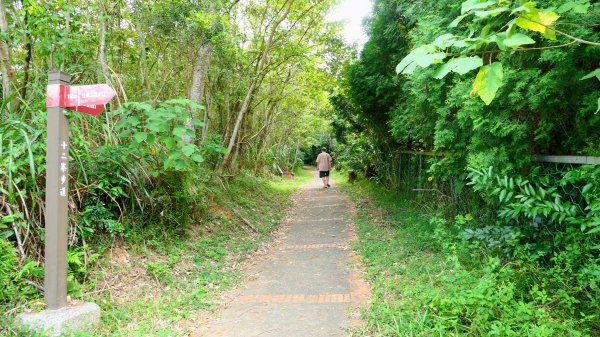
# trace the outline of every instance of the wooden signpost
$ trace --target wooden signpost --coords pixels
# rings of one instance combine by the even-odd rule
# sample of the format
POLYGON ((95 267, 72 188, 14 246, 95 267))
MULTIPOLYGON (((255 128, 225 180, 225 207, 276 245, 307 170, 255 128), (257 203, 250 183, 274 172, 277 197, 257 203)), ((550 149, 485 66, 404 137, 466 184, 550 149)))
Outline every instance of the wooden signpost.
POLYGON ((67 305, 67 253, 69 156, 69 122, 65 113, 67 109, 95 115, 101 113, 104 109, 104 105, 115 95, 115 91, 106 84, 79 86, 70 86, 70 75, 60 71, 49 72, 47 96, 47 120, 46 197, 45 250, 45 267, 44 290, 47 309, 51 310, 63 308, 67 305))
POLYGON ((104 105, 115 95, 115 91, 107 85, 70 86, 70 74, 59 71, 49 72, 46 103, 47 107, 46 203, 44 286, 44 294, 47 307, 45 311, 20 313, 16 318, 16 323, 26 329, 53 336, 57 336, 90 329, 99 322, 100 309, 96 304, 88 302, 68 306, 67 299, 68 200, 69 166, 69 123, 65 110, 71 110, 96 115, 100 114, 104 109, 104 105))

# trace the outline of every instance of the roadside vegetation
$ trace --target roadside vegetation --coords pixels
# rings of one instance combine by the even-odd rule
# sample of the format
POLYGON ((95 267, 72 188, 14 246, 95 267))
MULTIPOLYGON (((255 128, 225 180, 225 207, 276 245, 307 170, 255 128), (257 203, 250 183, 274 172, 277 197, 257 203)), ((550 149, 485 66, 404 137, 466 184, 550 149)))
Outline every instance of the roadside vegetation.
POLYGON ((236 282, 236 263, 267 237, 279 219, 289 188, 273 186, 269 181, 299 170, 305 152, 320 143, 328 126, 326 119, 330 106, 325 92, 333 86, 332 68, 326 55, 345 48, 338 34, 337 24, 323 22, 333 1, 286 0, 282 1, 95 1, 3 1, 0 5, 0 47, 2 78, 2 100, 0 104, 0 313, 0 334, 14 333, 8 323, 14 315, 27 309, 42 310, 44 248, 46 125, 46 82, 50 70, 61 70, 71 75, 71 85, 108 83, 117 93, 101 115, 95 117, 70 111, 68 256, 68 293, 72 301, 92 299, 103 307, 101 334, 153 334, 168 326, 176 314, 186 318, 187 311, 208 307, 214 300, 211 294, 236 282), (153 321, 163 314, 165 322, 153 321))
POLYGON ((339 167, 353 170, 363 182, 349 189, 363 208, 359 217, 361 251, 374 287, 374 305, 365 312, 369 324, 361 334, 388 336, 599 336, 600 318, 597 308, 600 302, 600 165, 583 165, 571 159, 544 156, 589 156, 597 162, 600 155, 599 72, 600 44, 598 25, 599 3, 592 1, 428 1, 374 0, 373 15, 367 23, 369 38, 362 51, 347 63, 331 101, 336 111, 332 125, 337 143, 334 153, 339 167))
POLYGON ((228 1, 147 0, 117 1, 16 0, 0 2, 0 56, 2 75, 2 101, 0 105, 0 308, 0 334, 17 334, 9 322, 17 312, 42 308, 45 210, 46 83, 49 70, 60 69, 71 74, 73 86, 107 82, 118 93, 98 118, 70 111, 70 138, 68 292, 73 301, 92 299, 104 309, 99 335, 177 334, 194 327, 198 311, 215 308, 219 292, 239 282, 239 263, 274 231, 291 188, 307 177, 302 172, 293 184, 270 182, 298 171, 303 161, 311 166, 322 145, 331 150, 337 170, 352 170, 360 182, 346 188, 360 206, 358 245, 375 290, 373 306, 365 311, 367 326, 357 334, 387 336, 600 336, 600 165, 581 165, 582 159, 555 160, 560 155, 580 156, 597 163, 600 156, 600 57, 599 2, 587 0, 536 1, 484 0, 373 0, 373 14, 364 24, 370 38, 361 50, 342 41, 339 24, 325 22, 334 0, 276 0, 228 1))
MULTIPOLYGON (((367 324, 352 335, 359 336, 596 336, 600 328, 597 309, 590 304, 595 304, 594 283, 589 284, 589 278, 572 274, 574 265, 553 267, 522 251, 508 256, 489 249, 479 240, 474 240, 465 233, 465 227, 476 227, 472 214, 460 215, 448 221, 444 215, 443 208, 432 198, 415 198, 415 193, 391 193, 382 186, 363 180, 354 185, 346 184, 344 188, 358 207, 356 219, 359 239, 355 247, 362 257, 373 292, 372 304, 361 312, 367 324)), ((573 252, 556 254, 553 260, 568 258, 573 252)))
MULTIPOLYGON (((171 229, 139 228, 127 231, 127 235, 115 241, 85 247, 85 252, 93 258, 85 257, 83 248, 76 254, 70 253, 69 261, 73 284, 76 290, 71 290, 71 297, 97 303, 102 308, 102 321, 98 329, 82 336, 146 335, 161 336, 183 335, 192 332, 201 325, 206 313, 219 308, 225 302, 219 295, 225 290, 235 287, 242 279, 243 264, 249 262, 247 257, 259 249, 278 227, 286 209, 290 204, 290 193, 312 176, 310 171, 300 170, 294 180, 254 178, 250 176, 241 176, 233 180, 225 187, 219 187, 207 192, 210 198, 205 211, 199 213, 197 220, 186 225, 171 229)), ((38 296, 24 296, 16 292, 11 294, 13 309, 4 314, 0 322, 5 335, 24 335, 12 325, 11 319, 21 306, 35 309, 43 308, 43 299, 38 296)))

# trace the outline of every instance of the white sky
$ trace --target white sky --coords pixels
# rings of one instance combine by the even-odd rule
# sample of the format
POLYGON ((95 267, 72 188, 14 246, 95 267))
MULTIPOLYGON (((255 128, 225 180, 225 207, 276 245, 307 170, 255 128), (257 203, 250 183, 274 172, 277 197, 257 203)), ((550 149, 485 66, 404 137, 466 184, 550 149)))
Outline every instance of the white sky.
POLYGON ((364 32, 362 26, 362 21, 364 17, 371 15, 372 4, 372 0, 341 0, 341 3, 332 10, 327 17, 327 21, 341 21, 346 24, 343 33, 344 38, 349 44, 357 42, 360 50, 362 47, 367 40, 367 36, 364 32))

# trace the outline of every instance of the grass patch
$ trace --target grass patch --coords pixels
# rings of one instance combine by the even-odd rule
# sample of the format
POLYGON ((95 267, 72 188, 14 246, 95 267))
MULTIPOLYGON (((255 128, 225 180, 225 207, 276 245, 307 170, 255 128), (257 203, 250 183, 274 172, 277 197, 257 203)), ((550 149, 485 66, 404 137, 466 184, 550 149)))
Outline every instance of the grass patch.
MULTIPOLYGON (((90 334, 81 334, 77 336, 180 336, 193 331, 202 315, 218 307, 220 293, 243 280, 239 266, 268 239, 279 224, 290 202, 289 195, 312 176, 310 171, 301 170, 293 180, 275 179, 265 179, 243 176, 228 183, 226 188, 213 189, 202 218, 190 226, 168 230, 162 229, 158 226, 146 226, 138 232, 133 232, 124 241, 116 242, 89 271, 84 286, 83 299, 97 303, 102 309, 100 328, 90 334)), ((5 327, 6 335, 18 335, 13 327, 5 327)))
POLYGON ((551 299, 540 299, 534 296, 535 289, 531 287, 531 276, 526 265, 503 260, 461 239, 459 227, 453 222, 445 221, 442 216, 434 211, 436 207, 422 207, 426 200, 415 202, 414 195, 403 195, 389 192, 380 186, 362 180, 351 186, 340 174, 334 174, 338 182, 357 204, 358 214, 355 219, 359 238, 356 247, 364 262, 373 291, 372 305, 362 311, 362 315, 366 322, 365 326, 353 332, 355 336, 589 336, 596 335, 584 323, 590 324, 586 319, 553 310, 551 299))

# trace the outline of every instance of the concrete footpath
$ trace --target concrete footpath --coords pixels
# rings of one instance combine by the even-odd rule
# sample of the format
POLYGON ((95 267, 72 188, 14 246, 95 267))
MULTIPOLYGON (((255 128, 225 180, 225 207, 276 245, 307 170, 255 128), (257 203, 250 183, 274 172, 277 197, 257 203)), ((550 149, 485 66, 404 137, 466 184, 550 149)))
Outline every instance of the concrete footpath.
POLYGON ((216 337, 238 337, 267 336, 290 337, 346 336, 349 328, 359 323, 357 308, 368 299, 368 286, 361 280, 358 270, 353 267, 358 261, 348 245, 353 236, 349 217, 353 209, 342 192, 332 183, 332 188, 324 189, 315 171, 315 178, 303 186, 296 196, 296 203, 283 227, 281 243, 273 246, 267 257, 256 263, 250 272, 253 276, 237 294, 228 306, 218 316, 201 328, 197 336, 216 337))

